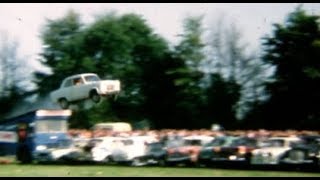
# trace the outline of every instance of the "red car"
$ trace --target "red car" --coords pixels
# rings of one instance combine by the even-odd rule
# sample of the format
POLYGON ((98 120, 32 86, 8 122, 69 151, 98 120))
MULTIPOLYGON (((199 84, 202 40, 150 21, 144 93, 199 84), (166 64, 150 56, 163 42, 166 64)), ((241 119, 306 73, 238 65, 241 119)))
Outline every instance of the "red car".
POLYGON ((170 140, 167 149, 167 156, 165 160, 167 165, 176 165, 180 164, 187 165, 195 165, 198 159, 198 156, 203 145, 204 145, 210 142, 214 139, 214 137, 208 136, 186 136, 188 137, 184 137, 179 140, 172 141, 170 145, 170 140))

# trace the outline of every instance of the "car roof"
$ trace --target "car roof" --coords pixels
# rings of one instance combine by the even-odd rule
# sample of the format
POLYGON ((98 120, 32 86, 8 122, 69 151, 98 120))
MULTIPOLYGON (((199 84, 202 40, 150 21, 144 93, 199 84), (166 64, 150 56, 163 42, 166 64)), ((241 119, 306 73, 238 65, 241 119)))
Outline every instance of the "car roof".
POLYGON ((211 136, 201 135, 193 135, 189 136, 183 137, 183 139, 188 140, 198 140, 196 139, 202 140, 206 140, 213 139, 215 138, 211 136))
POLYGON ((74 78, 82 76, 87 76, 92 75, 97 76, 97 74, 93 73, 80 73, 82 74, 77 74, 66 77, 64 80, 72 78, 74 78))
POLYGON ((320 137, 320 135, 302 135, 298 137, 301 137, 299 138, 310 139, 319 139, 320 137))
POLYGON ((137 140, 143 139, 141 140, 148 139, 157 139, 153 136, 144 135, 142 136, 131 136, 127 138, 130 139, 139 139, 137 140))
POLYGON ((269 140, 285 140, 292 141, 290 140, 296 141, 297 140, 301 140, 301 138, 293 136, 294 137, 270 137, 269 140))

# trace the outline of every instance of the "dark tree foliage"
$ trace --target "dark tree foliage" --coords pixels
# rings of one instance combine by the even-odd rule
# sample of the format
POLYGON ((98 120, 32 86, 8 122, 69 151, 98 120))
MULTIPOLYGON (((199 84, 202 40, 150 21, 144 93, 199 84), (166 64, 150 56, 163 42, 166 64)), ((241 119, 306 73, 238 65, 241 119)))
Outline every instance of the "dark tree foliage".
POLYGON ((270 99, 263 104, 258 106, 250 118, 256 117, 256 121, 259 121, 259 127, 271 129, 315 129, 319 128, 320 118, 319 110, 320 104, 320 48, 319 44, 320 40, 320 35, 319 16, 313 15, 307 15, 305 11, 300 6, 293 12, 288 15, 287 21, 283 24, 275 24, 272 37, 266 37, 263 44, 265 53, 263 60, 275 66, 276 68, 274 76, 274 81, 266 84, 267 91, 270 95, 270 99))
POLYGON ((59 87, 62 80, 67 76, 82 72, 86 72, 81 67, 81 62, 85 57, 83 53, 81 38, 80 34, 82 25, 80 21, 79 15, 73 11, 69 11, 66 16, 60 19, 54 20, 48 20, 42 32, 41 37, 43 41, 43 51, 40 55, 41 59, 38 60, 45 66, 51 68, 51 73, 38 71, 34 73, 35 78, 35 82, 38 87, 38 92, 40 96, 45 96, 51 91, 59 87))
POLYGON ((202 112, 202 108, 205 100, 205 96, 203 87, 201 87, 201 81, 204 75, 200 68, 200 63, 204 60, 205 56, 203 50, 205 45, 202 41, 201 37, 203 32, 202 23, 202 16, 192 16, 184 19, 183 23, 184 31, 181 36, 181 40, 178 45, 174 47, 173 57, 174 61, 180 65, 167 73, 171 74, 174 78, 173 83, 176 88, 175 101, 175 111, 172 115, 173 120, 173 124, 172 128, 183 129, 181 128, 191 129, 208 128, 208 126, 204 126, 205 124, 202 112))
POLYGON ((206 118, 208 118, 208 122, 210 122, 222 125, 225 129, 237 129, 238 122, 236 118, 236 109, 235 104, 239 101, 240 97, 240 90, 241 86, 233 81, 227 81, 222 78, 220 74, 211 74, 210 79, 210 85, 207 89, 206 94, 207 98, 207 102, 205 110, 206 118))

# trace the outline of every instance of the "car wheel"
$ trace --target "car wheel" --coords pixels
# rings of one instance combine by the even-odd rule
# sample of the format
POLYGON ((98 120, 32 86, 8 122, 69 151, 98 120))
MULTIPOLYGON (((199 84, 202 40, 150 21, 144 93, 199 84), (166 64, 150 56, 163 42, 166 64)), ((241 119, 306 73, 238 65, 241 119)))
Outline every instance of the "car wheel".
POLYGON ((196 163, 196 167, 206 167, 206 165, 204 161, 200 160, 199 159, 196 163))
POLYGON ((96 91, 92 91, 90 94, 90 98, 91 98, 93 102, 97 103, 100 102, 101 97, 100 96, 96 91))
POLYGON ((134 158, 131 164, 131 166, 142 166, 143 163, 141 162, 140 158, 134 158))
POLYGON ((159 166, 163 167, 166 166, 166 161, 163 159, 159 159, 158 162, 159 166))
POLYGON ((289 155, 290 160, 292 160, 296 162, 302 162, 305 158, 305 153, 303 151, 299 150, 294 150, 290 152, 289 155))
POLYGON ((103 160, 103 164, 104 163, 108 164, 112 162, 112 158, 111 160, 110 156, 108 156, 103 160))
POLYGON ((59 103, 62 109, 67 109, 69 106, 69 102, 64 98, 63 98, 59 100, 59 103))

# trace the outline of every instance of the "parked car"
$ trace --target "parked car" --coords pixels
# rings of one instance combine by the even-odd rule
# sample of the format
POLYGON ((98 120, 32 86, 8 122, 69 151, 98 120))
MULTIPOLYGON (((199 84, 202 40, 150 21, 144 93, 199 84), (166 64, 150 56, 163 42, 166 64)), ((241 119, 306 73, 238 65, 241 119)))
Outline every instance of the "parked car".
POLYGON ((289 150, 296 144, 302 143, 302 139, 301 139, 297 137, 272 137, 267 140, 263 142, 262 141, 261 147, 253 151, 252 150, 251 164, 254 165, 279 165, 280 161, 283 157, 285 153, 289 150))
POLYGON ((191 136, 183 137, 183 138, 179 140, 180 139, 169 141, 168 140, 167 149, 167 155, 165 159, 166 166, 167 165, 180 165, 178 164, 187 165, 196 165, 200 151, 201 147, 206 144, 210 142, 215 138, 211 136, 200 135, 198 136, 191 136))
POLYGON ((89 142, 91 139, 91 138, 78 137, 74 137, 73 140, 75 146, 81 148, 81 149, 85 147, 89 142))
POLYGON ((110 160, 119 164, 127 164, 133 166, 141 166, 145 165, 145 162, 139 157, 145 156, 147 152, 147 148, 146 147, 148 143, 156 142, 158 141, 155 137, 151 136, 132 136, 131 137, 123 138, 125 139, 121 140, 121 145, 114 148, 110 156, 110 160))
POLYGON ((152 142, 146 144, 146 152, 144 155, 137 157, 140 166, 147 165, 154 165, 165 166, 165 159, 167 152, 166 154, 166 149, 163 143, 161 142, 152 142))
POLYGON ((101 129, 105 130, 109 130, 115 132, 128 132, 132 131, 132 127, 130 123, 126 122, 109 122, 105 123, 98 123, 93 126, 93 130, 101 130, 101 129))
POLYGON ((305 135, 300 137, 303 141, 301 143, 293 144, 291 148, 287 151, 284 154, 280 160, 281 165, 284 166, 293 166, 297 167, 314 168, 319 168, 320 148, 320 136, 318 135, 305 135))
POLYGON ((47 146, 37 146, 37 151, 35 151, 34 156, 37 162, 40 163, 51 163, 62 162, 66 160, 66 157, 72 156, 72 154, 80 154, 81 150, 80 148, 75 147, 73 141, 70 139, 66 139, 64 140, 59 140, 57 143, 47 144, 47 146))
POLYGON ((197 164, 202 167, 204 166, 208 166, 212 165, 216 161, 216 157, 215 153, 220 151, 221 149, 221 147, 228 147, 234 140, 239 138, 240 137, 232 136, 218 136, 214 138, 210 143, 203 145, 198 156, 198 160, 197 164))
POLYGON ((251 152, 258 147, 258 145, 259 141, 255 138, 248 137, 244 136, 246 137, 229 137, 229 139, 227 139, 231 142, 228 142, 222 146, 214 147, 212 148, 212 152, 210 156, 211 161, 209 162, 212 164, 226 163, 230 163, 233 165, 246 165, 250 164, 251 152))
POLYGON ((118 137, 109 136, 105 137, 101 137, 95 138, 93 139, 94 143, 94 144, 90 150, 93 162, 105 163, 109 163, 113 161, 112 160, 111 157, 114 150, 120 146, 122 146, 122 142, 126 139, 123 137, 118 137))
POLYGON ((51 92, 50 95, 52 101, 59 104, 61 108, 66 109, 69 107, 70 103, 74 103, 78 101, 86 99, 90 99, 94 102, 100 102, 101 96, 114 95, 120 92, 120 80, 101 80, 97 74, 91 73, 84 73, 70 76, 64 79, 61 84, 59 89, 57 89, 51 92))

